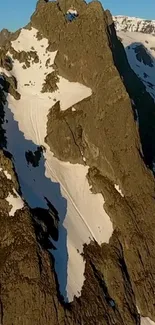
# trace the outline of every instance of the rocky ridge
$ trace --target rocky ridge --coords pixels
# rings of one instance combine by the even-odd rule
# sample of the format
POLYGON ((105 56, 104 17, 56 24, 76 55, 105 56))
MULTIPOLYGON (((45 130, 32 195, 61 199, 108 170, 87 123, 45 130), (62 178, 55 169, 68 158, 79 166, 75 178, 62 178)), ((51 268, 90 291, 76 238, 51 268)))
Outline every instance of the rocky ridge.
MULTIPOLYGON (((154 198, 154 178, 150 169, 152 165, 152 153, 146 132, 150 129, 148 122, 143 128, 143 118, 147 108, 151 117, 154 102, 136 75, 130 68, 121 43, 117 38, 112 20, 109 12, 104 11, 99 2, 93 2, 87 5, 81 1, 74 1, 79 13, 79 18, 71 23, 66 22, 64 15, 65 11, 64 1, 50 2, 38 1, 37 8, 27 28, 35 28, 39 31, 38 35, 39 39, 48 38, 49 42, 49 51, 57 51, 54 64, 56 74, 73 82, 78 82, 92 89, 92 95, 78 103, 65 111, 61 110, 59 101, 51 108, 48 117, 46 141, 54 154, 59 160, 69 162, 73 164, 77 163, 89 166, 87 177, 93 193, 101 193, 106 201, 104 206, 113 224, 114 232, 108 244, 104 243, 100 246, 94 241, 84 248, 84 256, 86 261, 85 272, 85 281, 79 298, 74 297, 74 301, 69 304, 64 302, 60 295, 53 259, 42 246, 36 232, 35 211, 27 206, 16 212, 11 224, 9 214, 5 219, 8 229, 8 238, 0 252, 4 257, 1 272, 1 322, 5 325, 19 324, 65 324, 106 325, 117 324, 121 325, 132 324, 139 325, 143 320, 138 313, 155 321, 154 302, 154 285, 155 277, 154 273, 155 255, 154 251, 155 239, 154 215, 155 211, 154 198), (139 137, 138 129, 134 120, 135 108, 142 117, 139 137), (11 247, 11 254, 5 255, 6 245, 11 247), (135 102, 134 108, 131 99, 135 102)), ((10 42, 2 53, 7 55, 8 49, 16 56, 12 59, 19 60, 21 53, 12 52, 10 42)), ((46 92, 53 91, 53 75, 45 79, 50 86, 45 88, 46 92)), ((5 227, 2 231, 1 238, 6 234, 4 216, 2 212, 2 223, 5 227)), ((27 53, 22 53, 22 63, 27 62, 27 53)), ((4 72, 5 82, 10 82, 4 72)), ((6 91, 2 83, 2 92, 6 91)), ((46 213, 42 211, 43 220, 46 213)), ((55 77, 56 85, 59 80, 55 77)), ((66 5, 70 5, 69 0, 66 5)))
POLYGON ((120 31, 122 30, 123 31, 138 32, 145 33, 151 35, 155 35, 155 20, 150 20, 133 17, 123 16, 119 15, 117 16, 113 16, 113 21, 114 19, 116 29, 120 31))

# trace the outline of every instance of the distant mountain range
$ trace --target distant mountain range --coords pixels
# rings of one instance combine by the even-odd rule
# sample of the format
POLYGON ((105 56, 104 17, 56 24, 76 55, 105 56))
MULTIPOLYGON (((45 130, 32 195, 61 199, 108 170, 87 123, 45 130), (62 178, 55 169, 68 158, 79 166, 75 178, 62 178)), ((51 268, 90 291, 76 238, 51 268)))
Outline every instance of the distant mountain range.
POLYGON ((115 22, 115 26, 118 31, 123 31, 138 32, 155 35, 155 20, 149 20, 133 17, 131 17, 119 15, 120 16, 113 16, 114 22, 115 22))
POLYGON ((127 55, 128 61, 131 67, 144 84, 147 90, 155 100, 155 21, 150 21, 132 17, 118 16, 114 17, 115 26, 117 31, 117 35, 123 44, 127 55))

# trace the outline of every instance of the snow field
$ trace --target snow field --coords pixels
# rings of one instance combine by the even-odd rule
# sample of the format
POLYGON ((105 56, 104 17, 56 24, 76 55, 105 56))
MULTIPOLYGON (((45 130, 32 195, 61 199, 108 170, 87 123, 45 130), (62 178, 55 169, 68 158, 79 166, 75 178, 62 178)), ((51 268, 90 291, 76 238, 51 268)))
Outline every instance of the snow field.
MULTIPOLYGON (((5 107, 5 118, 9 121, 5 125, 6 133, 8 140, 8 150, 13 154, 16 170, 18 175, 23 197, 31 207, 41 206, 39 207, 47 208, 46 196, 58 211, 60 220, 59 233, 59 238, 58 242, 53 242, 57 249, 51 253, 55 256, 55 265, 61 292, 67 301, 72 301, 75 295, 79 297, 84 280, 84 275, 85 263, 81 254, 85 243, 89 244, 91 240, 95 240, 99 244, 104 242, 108 243, 113 231, 112 224, 109 217, 103 208, 104 200, 101 194, 92 194, 86 177, 88 170, 88 166, 63 162, 57 159, 50 150, 45 141, 46 134, 47 116, 51 107, 59 100, 60 104, 61 110, 65 110, 91 95, 92 91, 87 87, 76 82, 71 82, 59 76, 58 90, 52 93, 41 93, 42 87, 47 73, 53 72, 53 67, 46 67, 47 59, 50 59, 50 65, 53 64, 57 52, 52 53, 47 51, 48 41, 45 39, 38 41, 36 37, 38 31, 34 29, 29 30, 23 29, 20 34, 17 40, 12 42, 12 47, 17 51, 29 51, 33 48, 37 53, 39 57, 39 63, 31 63, 30 68, 23 69, 23 65, 14 59, 14 66, 11 72, 16 78, 18 82, 18 90, 21 95, 21 99, 16 101, 12 96, 8 95, 8 106, 5 107), (26 161, 25 156, 25 152, 29 150, 35 151, 37 145, 43 145, 46 149, 39 163, 39 166, 35 168, 26 161)), ((7 199, 13 207, 13 199, 10 194, 7 199)), ((11 210, 12 215, 15 210, 11 210)))

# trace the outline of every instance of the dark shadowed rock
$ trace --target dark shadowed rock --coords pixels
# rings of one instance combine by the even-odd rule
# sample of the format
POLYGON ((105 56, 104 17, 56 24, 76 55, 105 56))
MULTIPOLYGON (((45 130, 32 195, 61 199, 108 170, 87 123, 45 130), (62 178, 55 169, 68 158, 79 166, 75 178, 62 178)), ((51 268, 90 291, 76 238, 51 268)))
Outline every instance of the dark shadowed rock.
POLYGON ((27 161, 27 163, 32 165, 33 167, 37 167, 39 166, 40 158, 41 160, 43 150, 42 147, 39 146, 36 150, 36 151, 33 152, 31 151, 30 150, 25 152, 25 157, 27 161))
POLYGON ((134 102, 133 110, 137 110, 139 118, 139 131, 143 153, 143 157, 147 166, 149 166, 152 170, 153 159, 154 161, 155 151, 154 140, 151 139, 155 139, 155 122, 154 105, 154 101, 150 95, 146 91, 146 89, 144 85, 137 76, 131 68, 128 62, 126 55, 124 55, 124 48, 123 46, 116 36, 115 28, 113 24, 109 26, 109 32, 111 36, 112 41, 110 46, 112 51, 114 62, 118 70, 127 91, 130 97, 134 102))
POLYGON ((5 50, 2 49, 0 52, 0 67, 1 67, 7 70, 7 71, 11 71, 13 66, 12 63, 12 59, 7 55, 5 50))
POLYGON ((136 53, 136 57, 139 62, 143 62, 144 64, 150 66, 148 67, 152 67, 154 66, 153 61, 154 60, 150 57, 152 56, 150 55, 142 44, 138 45, 136 45, 134 49, 135 53, 136 53))
POLYGON ((46 76, 45 81, 43 85, 42 90, 43 94, 45 92, 53 92, 57 90, 58 88, 57 84, 59 80, 59 79, 55 71, 52 72, 46 76))
POLYGON ((5 91, 6 93, 10 93, 16 100, 19 100, 20 99, 20 95, 16 89, 17 89, 17 82, 16 78, 12 76, 13 77, 8 77, 8 76, 4 74, 4 75, 0 77, 0 84, 4 92, 5 91))

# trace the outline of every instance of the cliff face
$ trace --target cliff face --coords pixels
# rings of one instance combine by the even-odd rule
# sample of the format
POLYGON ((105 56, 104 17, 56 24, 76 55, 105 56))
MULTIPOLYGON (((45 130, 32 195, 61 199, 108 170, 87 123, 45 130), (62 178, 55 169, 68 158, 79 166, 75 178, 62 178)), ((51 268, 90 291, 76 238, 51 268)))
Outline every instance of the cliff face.
POLYGON ((154 132, 144 120, 146 109, 149 114, 148 121, 152 120, 154 103, 143 84, 129 66, 123 47, 117 38, 110 13, 104 11, 99 2, 93 2, 87 5, 84 1, 75 1, 74 5, 80 15, 71 23, 66 21, 65 14, 71 5, 69 0, 56 2, 39 1, 27 29, 23 29, 1 52, 1 91, 9 92, 6 103, 2 105, 5 115, 4 127, 7 139, 7 148, 13 156, 25 205, 11 218, 8 212, 2 212, 2 230, 1 237, 4 244, 0 251, 3 258, 1 277, 2 288, 1 301, 1 321, 3 325, 21 324, 108 325, 114 324, 125 325, 136 325, 155 320, 154 301, 155 230, 154 217, 155 212, 154 199, 154 178, 151 171, 154 151, 151 139, 154 132), (9 71, 4 67, 6 55, 11 59, 14 68, 9 71), (139 131, 134 118, 136 109, 141 117, 139 131))

